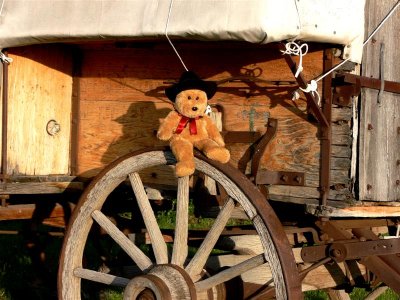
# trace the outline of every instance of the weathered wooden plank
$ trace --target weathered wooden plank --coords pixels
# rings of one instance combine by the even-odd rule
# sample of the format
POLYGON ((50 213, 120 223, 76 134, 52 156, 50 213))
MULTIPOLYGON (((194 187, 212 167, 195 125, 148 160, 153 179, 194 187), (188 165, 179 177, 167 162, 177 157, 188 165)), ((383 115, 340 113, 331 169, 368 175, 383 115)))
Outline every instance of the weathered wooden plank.
MULTIPOLYGON (((291 186, 274 185, 269 187, 269 193, 272 198, 272 195, 276 195, 288 197, 299 197, 301 194, 301 197, 314 199, 318 199, 320 195, 320 190, 316 187, 291 186)), ((328 199, 333 200, 338 200, 343 201, 348 200, 351 195, 350 191, 345 189, 340 191, 332 190, 330 191, 328 199)))
MULTIPOLYGON (((353 279, 351 274, 346 271, 346 266, 342 263, 329 264, 321 266, 309 272, 302 282, 302 291, 323 289, 336 287, 341 284, 344 284, 353 279)), ((207 266, 211 269, 217 270, 224 267, 234 266, 254 256, 248 255, 221 255, 211 257, 207 263, 207 266)), ((242 274, 241 277, 244 282, 253 283, 263 285, 271 278, 271 272, 268 264, 265 264, 242 274)), ((301 249, 295 247, 294 254, 297 262, 301 262, 299 253, 301 249)), ((364 274, 366 273, 366 268, 362 265, 358 265, 359 273, 364 274)), ((309 264, 300 264, 300 269, 305 269, 311 265, 309 264)))
POLYGON ((85 185, 81 182, 23 182, 21 183, 8 183, 0 186, 0 194, 44 194, 56 194, 65 192, 67 190, 71 190, 82 191, 85 185))
MULTIPOLYGON (((360 217, 364 218, 385 217, 400 217, 400 207, 396 206, 351 206, 343 208, 338 208, 332 206, 323 212, 323 215, 329 217, 360 217)), ((317 208, 316 205, 311 204, 306 206, 306 211, 314 215, 317 208)))
POLYGON ((351 148, 350 147, 352 143, 352 137, 348 134, 333 134, 332 137, 332 145, 345 146, 349 148, 351 148))
MULTIPOLYGON (((344 263, 335 263, 331 264, 328 264, 321 266, 307 274, 307 275, 303 281, 302 287, 303 291, 312 290, 317 290, 321 289, 334 288, 341 285, 349 282, 349 280, 353 280, 352 275, 347 272, 348 268, 344 263)), ((367 272, 366 268, 362 264, 357 264, 358 268, 358 271, 353 270, 355 276, 359 276, 361 274, 366 274, 367 272)), ((306 264, 303 268, 309 267, 306 264)))
MULTIPOLYGON (((34 204, 14 204, 16 205, 11 205, 4 207, 0 207, 0 220, 14 220, 31 219, 37 206, 34 204)), ((59 204, 55 204, 54 208, 52 209, 47 218, 55 218, 64 216, 64 208, 59 204)))
POLYGON ((21 48, 9 49, 9 55, 13 60, 9 67, 8 104, 8 132, 7 173, 12 174, 40 175, 49 174, 69 174, 70 128, 71 116, 72 74, 72 58, 71 51, 64 47, 56 45, 47 45, 45 46, 33 46, 21 48), (60 125, 60 131, 53 135, 48 134, 46 127, 50 120, 54 120, 60 125))
MULTIPOLYGON (((350 180, 348 176, 348 170, 331 170, 331 186, 341 184, 345 186, 349 186, 350 180)), ((305 185, 308 186, 315 187, 319 186, 319 173, 307 173, 305 179, 305 185)))
POLYGON ((332 168, 330 169, 335 170, 348 170, 350 169, 351 163, 350 159, 346 158, 331 157, 332 168))
POLYGON ((335 124, 335 123, 331 125, 332 134, 345 134, 349 135, 351 134, 351 130, 350 126, 346 121, 345 123, 335 124))
POLYGON ((332 121, 333 123, 337 122, 346 121, 350 121, 352 118, 352 108, 350 107, 333 107, 332 110, 332 121))
MULTIPOLYGON (((379 91, 363 88, 360 115, 360 140, 359 173, 360 200, 389 201, 400 201, 400 185, 396 183, 400 178, 399 156, 400 142, 400 135, 399 131, 400 125, 400 94, 384 92, 380 95, 380 103, 378 103, 379 91)), ((374 41, 366 44, 363 61, 362 75, 386 80, 399 81, 400 75, 400 68, 398 61, 400 54, 400 41, 399 37, 400 27, 400 13, 398 9, 374 37, 374 41), (383 75, 380 71, 381 63, 383 68, 383 75), (380 54, 383 47, 382 58, 380 54)), ((371 32, 398 1, 391 0, 389 1, 367 1, 366 14, 366 31, 371 32)))
POLYGON ((75 177, 77 176, 59 175, 47 175, 35 176, 16 175, 12 176, 8 176, 7 181, 10 182, 18 183, 37 182, 74 182, 78 181, 78 182, 82 181, 81 178, 75 177))
POLYGON ((332 145, 332 157, 336 157, 349 158, 351 157, 351 148, 346 146, 334 145, 332 145))

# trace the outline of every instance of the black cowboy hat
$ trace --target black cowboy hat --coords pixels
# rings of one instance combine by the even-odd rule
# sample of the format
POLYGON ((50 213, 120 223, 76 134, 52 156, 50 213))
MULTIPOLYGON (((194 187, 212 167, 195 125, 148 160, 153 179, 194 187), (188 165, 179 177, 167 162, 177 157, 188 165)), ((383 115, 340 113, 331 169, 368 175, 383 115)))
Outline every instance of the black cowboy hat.
POLYGON ((212 81, 205 81, 199 78, 194 72, 190 71, 186 71, 180 76, 179 82, 169 87, 165 90, 166 95, 170 100, 174 102, 177 95, 181 92, 190 89, 196 89, 204 91, 206 94, 208 99, 212 98, 216 92, 217 88, 216 82, 212 81))

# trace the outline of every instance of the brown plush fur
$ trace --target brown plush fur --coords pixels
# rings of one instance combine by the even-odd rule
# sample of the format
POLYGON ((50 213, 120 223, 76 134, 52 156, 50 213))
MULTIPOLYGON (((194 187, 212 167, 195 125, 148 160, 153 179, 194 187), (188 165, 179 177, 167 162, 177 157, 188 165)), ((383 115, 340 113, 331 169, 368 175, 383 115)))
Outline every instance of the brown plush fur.
POLYGON ((203 152, 209 158, 224 163, 228 162, 230 158, 230 153, 225 147, 224 141, 217 128, 210 118, 205 113, 207 105, 207 97, 205 92, 197 89, 183 90, 176 96, 175 103, 175 111, 170 112, 161 124, 157 133, 157 137, 161 140, 170 141, 170 147, 177 160, 175 174, 179 177, 185 176, 193 174, 195 167, 193 152, 193 147, 195 147, 203 152), (180 134, 174 133, 177 127, 181 118, 180 114, 191 118, 200 117, 196 122, 197 134, 191 135, 189 129, 189 123, 180 134), (198 110, 193 110, 194 106, 198 110))

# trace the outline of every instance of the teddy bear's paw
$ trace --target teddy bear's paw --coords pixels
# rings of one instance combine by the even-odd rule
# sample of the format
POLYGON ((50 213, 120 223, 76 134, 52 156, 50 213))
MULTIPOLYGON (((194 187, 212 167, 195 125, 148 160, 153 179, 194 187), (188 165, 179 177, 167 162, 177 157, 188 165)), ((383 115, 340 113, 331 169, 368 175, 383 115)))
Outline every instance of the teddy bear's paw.
POLYGON ((171 138, 171 134, 167 133, 169 132, 160 131, 158 132, 157 133, 157 138, 163 141, 167 141, 171 138))
POLYGON ((229 151, 225 148, 220 147, 217 147, 210 149, 205 153, 207 157, 213 160, 223 163, 227 163, 230 159, 230 155, 229 151))
POLYGON ((180 162, 176 163, 175 173, 177 177, 181 177, 188 176, 193 174, 195 170, 195 165, 194 161, 189 161, 191 162, 180 162))

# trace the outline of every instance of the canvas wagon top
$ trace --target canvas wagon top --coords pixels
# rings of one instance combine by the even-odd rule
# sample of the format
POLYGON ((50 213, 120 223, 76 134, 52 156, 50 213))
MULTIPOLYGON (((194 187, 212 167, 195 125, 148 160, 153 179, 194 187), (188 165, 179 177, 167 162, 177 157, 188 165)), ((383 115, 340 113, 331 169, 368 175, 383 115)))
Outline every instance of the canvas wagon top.
POLYGON ((125 0, 121 1, 105 0, 88 1, 84 0, 3 0, 1 8, 0 35, 0 49, 32 44, 82 40, 106 40, 151 38, 164 37, 168 21, 168 35, 174 37, 207 40, 234 40, 255 43, 267 43, 291 39, 339 44, 343 45, 345 57, 359 63, 361 59, 364 34, 364 0, 347 1, 343 0, 332 1, 328 0, 282 0, 278 2, 271 0, 178 0, 174 1, 160 0, 125 0))

